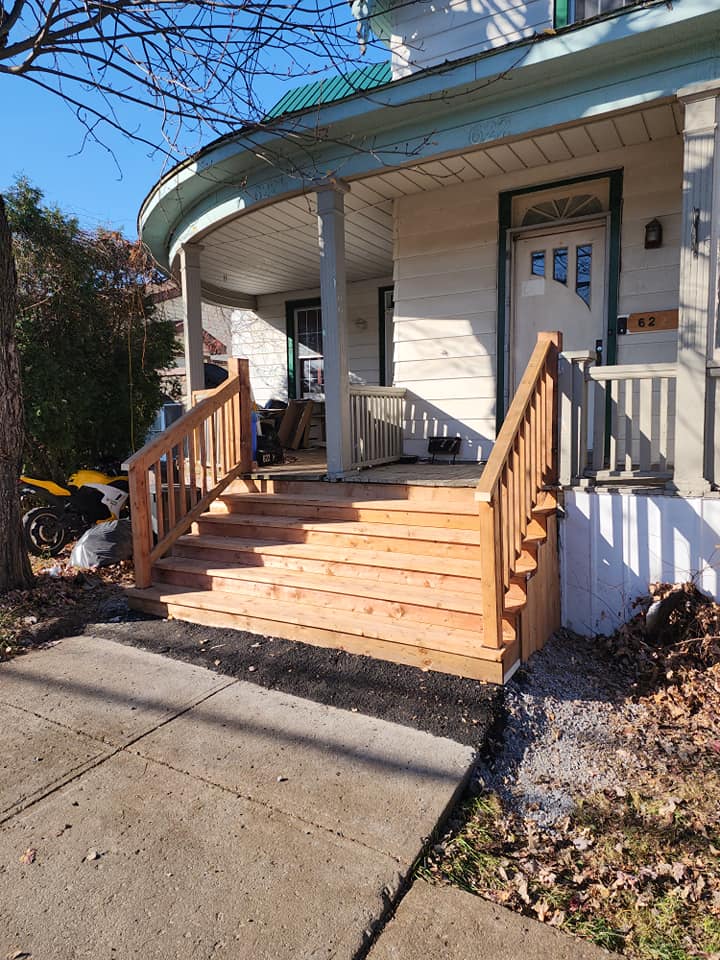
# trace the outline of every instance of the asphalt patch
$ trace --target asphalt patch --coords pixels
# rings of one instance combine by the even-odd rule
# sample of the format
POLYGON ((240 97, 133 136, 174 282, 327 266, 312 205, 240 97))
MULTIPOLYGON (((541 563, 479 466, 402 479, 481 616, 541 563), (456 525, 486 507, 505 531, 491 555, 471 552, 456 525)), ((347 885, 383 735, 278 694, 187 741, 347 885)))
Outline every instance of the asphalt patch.
POLYGON ((502 687, 326 648, 229 629, 213 628, 181 621, 152 618, 87 625, 85 633, 101 636, 210 669, 218 673, 343 709, 354 711, 410 727, 480 749, 501 713, 503 701, 502 687))

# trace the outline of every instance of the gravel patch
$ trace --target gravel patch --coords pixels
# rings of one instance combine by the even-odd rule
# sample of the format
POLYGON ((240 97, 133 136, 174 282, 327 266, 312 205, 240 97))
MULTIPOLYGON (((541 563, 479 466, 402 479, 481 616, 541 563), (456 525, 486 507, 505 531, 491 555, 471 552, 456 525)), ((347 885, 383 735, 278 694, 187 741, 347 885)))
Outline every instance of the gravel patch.
POLYGON ((615 733, 618 712, 621 708, 631 722, 635 708, 624 702, 628 687, 596 640, 559 633, 519 671, 505 689, 503 713, 494 741, 479 764, 471 789, 477 792, 489 790, 498 794, 506 810, 536 821, 543 826, 551 826, 559 819, 568 815, 581 797, 603 789, 621 789, 627 766, 634 764, 634 758, 620 746, 615 733))

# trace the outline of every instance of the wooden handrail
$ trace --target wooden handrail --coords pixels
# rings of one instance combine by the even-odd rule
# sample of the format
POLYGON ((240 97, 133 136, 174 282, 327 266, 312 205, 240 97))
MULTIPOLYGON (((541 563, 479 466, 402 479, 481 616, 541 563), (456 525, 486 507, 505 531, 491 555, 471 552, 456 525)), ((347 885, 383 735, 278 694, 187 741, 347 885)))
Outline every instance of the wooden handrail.
POLYGON ((251 469, 251 401, 248 360, 231 359, 228 363, 229 379, 129 459, 128 466, 136 586, 143 588, 150 585, 152 564, 164 554, 235 478, 251 469), (153 492, 155 510, 153 523, 153 492))
POLYGON ((481 568, 483 605, 483 631, 485 644, 499 649, 504 643, 505 596, 515 576, 530 522, 544 490, 557 482, 557 389, 558 359, 563 336, 558 332, 538 333, 538 340, 476 488, 480 522, 481 568))

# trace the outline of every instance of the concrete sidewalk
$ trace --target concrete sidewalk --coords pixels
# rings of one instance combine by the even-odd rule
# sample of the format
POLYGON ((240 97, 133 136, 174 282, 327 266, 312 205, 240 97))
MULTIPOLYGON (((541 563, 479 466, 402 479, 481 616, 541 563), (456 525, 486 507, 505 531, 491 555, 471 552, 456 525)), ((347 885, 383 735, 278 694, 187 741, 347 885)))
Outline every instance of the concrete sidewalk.
POLYGON ((456 888, 416 881, 400 904, 396 914, 384 929, 368 956, 368 960, 476 960, 483 957, 497 960, 611 960, 620 958, 593 945, 560 932, 551 927, 456 888))
POLYGON ((39 960, 206 958, 351 958, 366 942, 433 828, 463 784, 473 758, 470 749, 405 727, 306 701, 97 637, 77 637, 0 666, 0 958, 21 951, 39 960))

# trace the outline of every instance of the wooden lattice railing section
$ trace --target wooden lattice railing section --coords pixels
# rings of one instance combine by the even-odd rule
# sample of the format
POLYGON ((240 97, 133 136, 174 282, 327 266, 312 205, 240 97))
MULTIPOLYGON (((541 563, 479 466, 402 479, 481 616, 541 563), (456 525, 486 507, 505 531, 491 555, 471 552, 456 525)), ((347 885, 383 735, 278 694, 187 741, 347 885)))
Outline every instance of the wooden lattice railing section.
POLYGON ((557 392, 558 358, 562 342, 561 333, 539 333, 537 343, 503 424, 476 490, 480 519, 481 564, 484 644, 501 649, 506 641, 505 615, 507 594, 519 573, 519 564, 533 516, 548 488, 556 484, 558 471, 557 442, 557 392))
POLYGON ((229 379, 213 392, 203 391, 204 398, 167 429, 130 458, 128 465, 136 587, 150 587, 152 564, 165 554, 176 541, 237 476, 250 471, 252 455, 251 426, 251 398, 247 360, 230 359, 228 363, 229 379))

